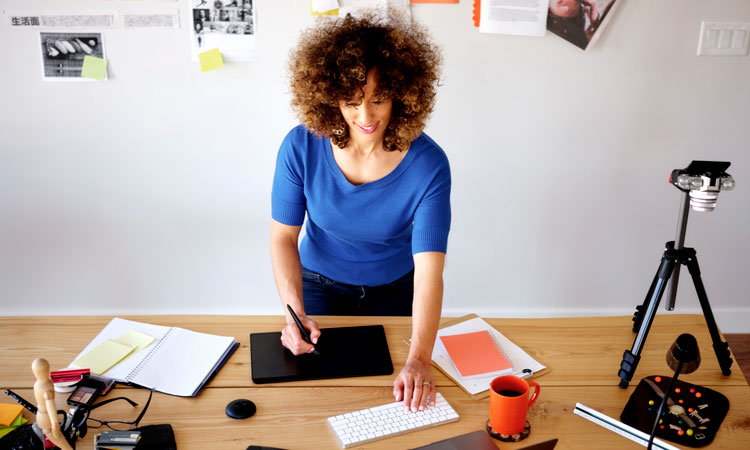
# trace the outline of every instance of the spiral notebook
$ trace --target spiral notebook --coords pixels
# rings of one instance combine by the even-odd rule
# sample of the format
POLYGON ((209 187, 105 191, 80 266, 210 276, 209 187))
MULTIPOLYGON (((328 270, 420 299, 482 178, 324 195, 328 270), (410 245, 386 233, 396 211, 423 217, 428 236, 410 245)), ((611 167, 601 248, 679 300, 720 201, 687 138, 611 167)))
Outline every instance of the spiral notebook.
POLYGON ((73 361, 78 360, 109 340, 116 340, 129 332, 134 331, 154 338, 153 342, 141 350, 128 355, 102 374, 119 382, 143 387, 176 396, 195 396, 202 388, 220 369, 240 344, 232 337, 220 336, 196 332, 177 327, 168 327, 142 323, 115 317, 83 350, 73 361))

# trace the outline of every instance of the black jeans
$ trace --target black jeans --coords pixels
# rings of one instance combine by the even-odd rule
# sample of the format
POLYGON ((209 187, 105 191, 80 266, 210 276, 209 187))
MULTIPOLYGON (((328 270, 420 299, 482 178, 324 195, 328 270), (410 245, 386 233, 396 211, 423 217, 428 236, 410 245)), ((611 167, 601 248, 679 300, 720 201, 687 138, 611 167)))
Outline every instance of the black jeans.
POLYGON ((317 273, 302 268, 303 297, 306 315, 347 315, 356 316, 361 315, 384 316, 411 316, 413 295, 414 274, 413 270, 393 282, 377 286, 370 286, 352 285, 338 282, 317 273))

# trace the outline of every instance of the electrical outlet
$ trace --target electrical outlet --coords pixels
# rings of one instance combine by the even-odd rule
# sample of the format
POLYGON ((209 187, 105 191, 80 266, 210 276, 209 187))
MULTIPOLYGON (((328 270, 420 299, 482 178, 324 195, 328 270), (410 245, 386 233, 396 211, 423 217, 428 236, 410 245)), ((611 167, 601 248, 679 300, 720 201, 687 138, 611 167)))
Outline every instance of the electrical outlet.
POLYGON ((750 45, 750 22, 714 22, 702 21, 698 47, 697 55, 743 56, 748 54, 748 48, 750 45))

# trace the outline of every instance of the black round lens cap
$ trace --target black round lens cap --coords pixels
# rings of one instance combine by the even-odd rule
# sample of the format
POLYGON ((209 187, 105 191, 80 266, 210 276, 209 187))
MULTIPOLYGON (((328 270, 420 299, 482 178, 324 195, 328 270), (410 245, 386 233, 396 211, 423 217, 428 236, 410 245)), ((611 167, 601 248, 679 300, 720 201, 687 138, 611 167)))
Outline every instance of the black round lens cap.
POLYGON ((234 400, 228 404, 225 411, 228 416, 235 419, 243 419, 248 418, 255 414, 256 410, 256 405, 252 401, 245 399, 238 399, 234 400))

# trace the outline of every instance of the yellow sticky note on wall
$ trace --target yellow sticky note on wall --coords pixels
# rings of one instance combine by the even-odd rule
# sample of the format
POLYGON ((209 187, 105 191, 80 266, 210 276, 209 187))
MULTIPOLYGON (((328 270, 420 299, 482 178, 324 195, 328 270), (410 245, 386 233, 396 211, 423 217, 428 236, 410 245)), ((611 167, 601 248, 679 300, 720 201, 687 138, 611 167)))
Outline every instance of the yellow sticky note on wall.
POLYGON ((133 352, 134 347, 129 346, 118 343, 111 340, 107 339, 79 358, 72 362, 72 366, 79 368, 88 368, 94 373, 100 375, 104 373, 113 366, 118 363, 133 352))
POLYGON ((81 77, 89 78, 100 81, 104 81, 106 77, 107 60, 99 57, 89 55, 85 55, 84 57, 82 69, 81 73, 81 77))
POLYGON ((222 55, 218 48, 197 54, 200 62, 201 71, 204 72, 217 69, 223 67, 224 64, 222 55))

